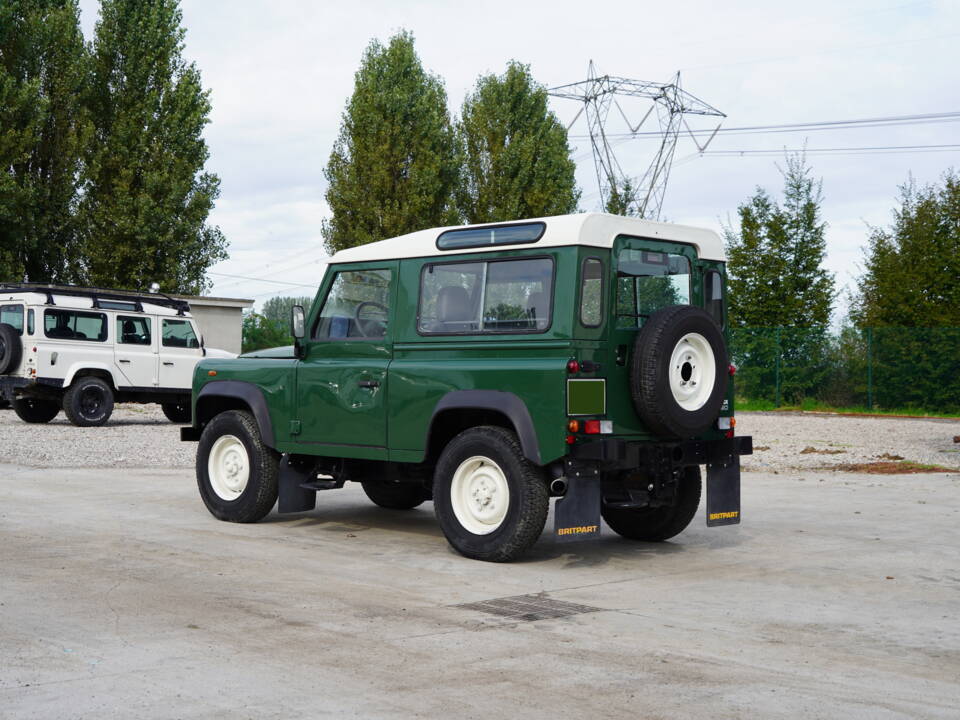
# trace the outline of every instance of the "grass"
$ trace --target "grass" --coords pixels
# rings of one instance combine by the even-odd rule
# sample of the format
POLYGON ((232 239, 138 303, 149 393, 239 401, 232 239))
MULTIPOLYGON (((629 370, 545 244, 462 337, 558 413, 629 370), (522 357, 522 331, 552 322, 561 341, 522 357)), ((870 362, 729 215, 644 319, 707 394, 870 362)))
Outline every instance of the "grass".
POLYGON ((924 417, 960 419, 960 412, 946 412, 924 408, 913 407, 893 408, 875 408, 870 409, 863 405, 838 407, 812 399, 805 399, 799 404, 782 404, 778 407, 771 400, 754 400, 739 398, 735 401, 736 411, 824 412, 857 415, 879 415, 924 417))

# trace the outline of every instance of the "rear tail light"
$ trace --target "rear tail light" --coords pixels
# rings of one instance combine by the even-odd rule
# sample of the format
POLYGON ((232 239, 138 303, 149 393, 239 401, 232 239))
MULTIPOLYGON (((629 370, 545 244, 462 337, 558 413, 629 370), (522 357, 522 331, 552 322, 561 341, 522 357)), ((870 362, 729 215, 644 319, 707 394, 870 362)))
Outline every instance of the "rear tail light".
POLYGON ((612 421, 606 420, 587 420, 584 424, 584 432, 587 434, 611 434, 613 430, 612 425, 612 421))
POLYGON ((572 374, 580 372, 580 363, 576 359, 572 359, 568 361, 566 367, 568 372, 572 374))
POLYGON ((567 428, 570 433, 576 433, 580 431, 580 425, 579 420, 573 419, 568 422, 567 428))
POLYGON ((728 372, 730 376, 734 376, 737 370, 737 368, 735 364, 731 363, 728 367, 728 372))

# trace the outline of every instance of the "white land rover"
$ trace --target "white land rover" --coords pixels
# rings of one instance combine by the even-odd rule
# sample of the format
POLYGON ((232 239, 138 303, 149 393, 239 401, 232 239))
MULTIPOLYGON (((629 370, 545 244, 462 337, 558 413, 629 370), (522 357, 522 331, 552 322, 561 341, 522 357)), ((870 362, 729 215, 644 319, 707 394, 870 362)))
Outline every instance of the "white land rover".
POLYGON ((189 303, 160 294, 141 294, 123 291, 23 283, 19 284, 0 284, 0 405, 9 403, 20 418, 29 423, 48 423, 63 409, 68 419, 76 426, 99 426, 107 422, 116 402, 159 403, 168 419, 176 423, 190 423, 190 397, 194 367, 203 356, 234 357, 233 353, 205 348, 200 332, 189 312, 189 303))

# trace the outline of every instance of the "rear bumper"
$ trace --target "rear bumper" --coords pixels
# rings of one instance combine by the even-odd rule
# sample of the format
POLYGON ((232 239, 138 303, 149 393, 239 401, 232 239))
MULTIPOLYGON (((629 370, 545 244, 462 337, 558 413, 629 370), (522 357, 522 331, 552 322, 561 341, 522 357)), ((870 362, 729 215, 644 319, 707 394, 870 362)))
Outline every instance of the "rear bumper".
POLYGON ((753 454, 752 435, 712 440, 691 440, 667 442, 642 442, 613 438, 599 439, 571 446, 569 457, 575 460, 596 463, 604 470, 621 470, 645 467, 661 468, 680 467, 695 465, 705 465, 730 462, 735 457, 753 454))
POLYGON ((0 398, 11 402, 14 398, 15 389, 26 387, 35 383, 31 379, 20 377, 0 376, 0 398))
POLYGON ((28 395, 48 396, 63 388, 63 380, 56 378, 46 378, 42 377, 30 378, 15 376, 0 376, 0 397, 10 401, 14 400, 18 390, 26 390, 28 395))

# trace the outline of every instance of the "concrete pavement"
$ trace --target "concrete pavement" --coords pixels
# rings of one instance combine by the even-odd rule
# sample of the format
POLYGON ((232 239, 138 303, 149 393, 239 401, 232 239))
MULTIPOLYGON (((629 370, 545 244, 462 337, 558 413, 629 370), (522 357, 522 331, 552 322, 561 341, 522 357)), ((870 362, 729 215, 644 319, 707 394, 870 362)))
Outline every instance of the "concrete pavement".
POLYGON ((318 494, 318 510, 244 526, 218 522, 203 508, 190 470, 52 470, 0 465, 0 718, 235 718, 400 717, 883 718, 957 718, 960 711, 960 475, 863 476, 807 473, 743 475, 743 526, 707 530, 702 515, 675 541, 658 545, 627 542, 610 533, 592 543, 556 544, 546 534, 525 561, 502 566, 466 560, 449 549, 433 517, 432 503, 406 513, 373 507, 357 485, 318 494), (517 621, 457 606, 464 603, 537 594, 597 609, 557 619, 517 621))

